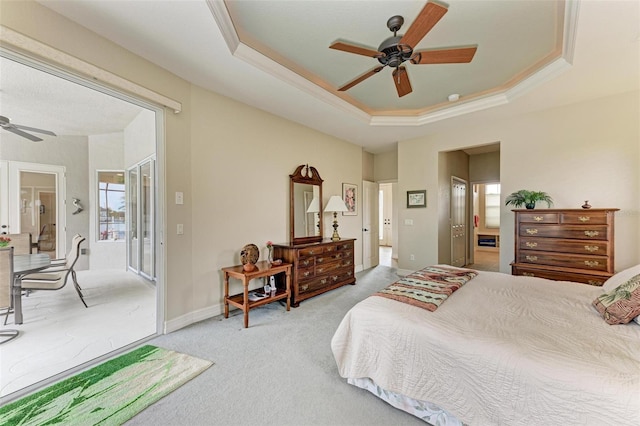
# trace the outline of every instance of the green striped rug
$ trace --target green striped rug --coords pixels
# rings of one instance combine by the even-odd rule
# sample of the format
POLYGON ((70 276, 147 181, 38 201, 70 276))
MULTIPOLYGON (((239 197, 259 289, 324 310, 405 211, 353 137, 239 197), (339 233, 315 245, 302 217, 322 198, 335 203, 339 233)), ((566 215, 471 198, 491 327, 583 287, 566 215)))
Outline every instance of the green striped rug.
POLYGON ((214 363, 150 345, 147 345, 120 356, 0 408, 0 425, 99 425, 120 425, 150 405, 201 373, 214 363))

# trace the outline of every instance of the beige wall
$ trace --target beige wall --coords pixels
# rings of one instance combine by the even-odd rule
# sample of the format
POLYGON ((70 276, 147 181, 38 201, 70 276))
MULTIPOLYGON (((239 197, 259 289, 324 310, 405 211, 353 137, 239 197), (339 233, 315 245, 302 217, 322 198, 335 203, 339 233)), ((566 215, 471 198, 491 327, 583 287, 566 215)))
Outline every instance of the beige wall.
MULTIPOLYGON (((179 115, 165 109, 164 132, 164 152, 159 152, 159 166, 165 182, 164 190, 160 195, 160 204, 165 221, 163 230, 165 261, 161 266, 166 283, 165 316, 169 330, 221 313, 222 291, 220 267, 239 263, 238 252, 244 244, 252 242, 263 248, 267 240, 282 242, 288 240, 288 206, 289 176, 298 165, 308 163, 317 168, 324 181, 323 192, 325 204, 331 195, 340 194, 342 182, 354 183, 361 187, 363 164, 361 147, 325 135, 196 87, 32 1, 0 2, 0 23, 5 26, 180 102, 184 108, 179 115), (174 204, 176 190, 184 193, 184 205, 174 204), (176 226, 184 223, 184 235, 176 235, 176 226)), ((339 217, 341 237, 359 237, 362 219, 360 215, 339 217)), ((362 264, 361 241, 356 241, 356 265, 362 264)), ((325 236, 330 228, 330 215, 323 215, 325 236)))
POLYGON ((469 180, 473 183, 479 183, 500 182, 500 152, 498 151, 493 152, 480 154, 470 155, 469 160, 469 180))
POLYGON ((388 152, 376 154, 374 158, 374 173, 376 182, 390 182, 397 181, 398 177, 398 150, 394 150, 388 152))
MULTIPOLYGON (((554 198, 556 208, 579 208, 587 199, 595 207, 616 207, 622 209, 616 216, 616 270, 637 264, 640 254, 640 197, 640 133, 638 123, 640 94, 636 91, 538 112, 480 126, 469 126, 452 131, 399 143, 399 182, 401 191, 424 185, 432 193, 438 186, 438 152, 501 141, 500 178, 502 186, 502 200, 510 193, 522 188, 546 191, 554 198)), ((417 261, 414 266, 433 264, 438 260, 437 232, 439 200, 429 194, 427 209, 400 209, 399 268, 411 269, 412 265, 404 254, 415 251, 417 261), (402 224, 406 217, 413 217, 417 225, 410 229, 402 224)), ((513 259, 513 213, 504 206, 501 213, 501 271, 510 272, 509 264, 513 259)))

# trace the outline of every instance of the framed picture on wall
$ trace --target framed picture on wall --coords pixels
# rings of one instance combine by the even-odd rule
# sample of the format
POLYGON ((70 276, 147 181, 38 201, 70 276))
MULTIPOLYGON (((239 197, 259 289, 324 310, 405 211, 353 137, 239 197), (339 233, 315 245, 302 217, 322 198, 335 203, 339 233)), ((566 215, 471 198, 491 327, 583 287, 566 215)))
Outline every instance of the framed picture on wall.
POLYGON ((426 207, 426 190, 415 190, 411 191, 407 191, 407 208, 422 208, 426 207))
POLYGON ((357 215, 357 185, 348 183, 343 183, 342 186, 343 195, 343 199, 348 209, 348 211, 341 213, 345 216, 353 216, 357 215))

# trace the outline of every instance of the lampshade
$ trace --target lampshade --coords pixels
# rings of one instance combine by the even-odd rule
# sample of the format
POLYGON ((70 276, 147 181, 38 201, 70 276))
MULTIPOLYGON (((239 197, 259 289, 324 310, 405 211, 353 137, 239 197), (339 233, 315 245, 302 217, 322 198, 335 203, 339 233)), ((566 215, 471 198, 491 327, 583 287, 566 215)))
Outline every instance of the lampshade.
POLYGON ((307 210, 305 211, 308 213, 316 213, 320 212, 320 208, 319 201, 318 197, 314 197, 311 202, 307 210))
POLYGON ((342 212, 349 211, 344 201, 341 197, 337 195, 332 195, 329 201, 325 207, 324 212, 342 212))

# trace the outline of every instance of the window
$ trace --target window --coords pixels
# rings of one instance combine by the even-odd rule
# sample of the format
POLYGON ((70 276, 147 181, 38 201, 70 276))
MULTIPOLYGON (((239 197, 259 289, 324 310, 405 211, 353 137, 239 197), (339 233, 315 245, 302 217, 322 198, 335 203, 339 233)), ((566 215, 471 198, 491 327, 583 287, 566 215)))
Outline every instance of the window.
POLYGON ((126 228, 125 221, 125 194, 124 171, 98 171, 98 178, 99 221, 98 240, 107 241, 124 240, 126 228))
POLYGON ((485 184, 485 228, 500 228, 500 184, 485 184))

